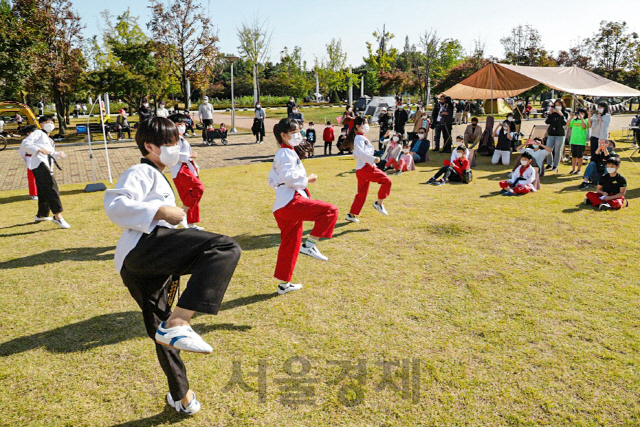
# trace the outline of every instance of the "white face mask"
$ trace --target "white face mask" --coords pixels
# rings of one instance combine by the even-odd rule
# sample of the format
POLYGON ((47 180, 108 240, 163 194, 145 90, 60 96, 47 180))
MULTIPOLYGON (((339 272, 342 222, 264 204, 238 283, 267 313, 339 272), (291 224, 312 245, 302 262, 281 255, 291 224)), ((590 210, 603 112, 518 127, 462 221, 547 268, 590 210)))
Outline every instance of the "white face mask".
POLYGON ((369 124, 364 124, 363 127, 363 132, 365 133, 369 132, 369 124))
POLYGON ((521 160, 521 165, 526 167, 529 163, 527 160, 521 160))
POLYGON ((532 147, 535 151, 536 150, 539 148, 539 145, 532 145, 532 147))
POLYGON ((556 111, 562 111, 562 107, 560 106, 555 106, 556 111))
POLYGON ((177 129, 180 135, 183 135, 186 131, 186 126, 180 125, 182 126, 177 126, 177 129))
POLYGON ((161 152, 159 156, 158 156, 161 163, 169 167, 173 166, 179 162, 180 149, 177 144, 172 146, 161 146, 160 148, 161 152))
POLYGON ((598 112, 599 114, 603 114, 604 112, 604 108, 600 107, 599 109, 598 107, 598 112))
POLYGON ((402 110, 405 108, 402 106, 400 106, 399 109, 402 110))
POLYGON ((261 105, 259 104, 255 106, 257 107, 256 108, 260 109, 261 107, 261 105))
POLYGON ((144 103, 143 106, 143 107, 148 108, 149 106, 149 104, 148 103, 144 103))
POLYGON ((400 141, 399 140, 399 138, 397 137, 393 137, 393 141, 396 142, 400 141))
POLYGON ((514 122, 514 118, 513 117, 509 117, 508 120, 510 122, 514 122))
POLYGON ((297 146, 301 144, 303 140, 303 138, 300 132, 296 132, 296 133, 290 135, 290 138, 287 144, 293 147, 297 146))
POLYGON ((455 157, 458 158, 462 157, 462 153, 461 153, 457 151, 456 150, 455 157))
POLYGON ((409 149, 406 149, 406 148, 401 151, 406 154, 407 153, 409 153, 409 149))
POLYGON ((609 174, 612 174, 616 172, 616 168, 614 167, 607 167, 606 169, 609 174))
POLYGON ((164 104, 160 104, 159 107, 160 109, 164 109, 165 105, 164 104))
POLYGON ((43 125, 43 127, 44 131, 48 133, 52 132, 55 128, 55 125, 52 123, 47 123, 43 125))
POLYGON ((203 104, 207 104, 210 102, 207 100, 202 101, 205 103, 203 104))
POLYGON ((425 134, 423 133, 419 133, 418 135, 419 139, 423 139, 425 138, 425 134))

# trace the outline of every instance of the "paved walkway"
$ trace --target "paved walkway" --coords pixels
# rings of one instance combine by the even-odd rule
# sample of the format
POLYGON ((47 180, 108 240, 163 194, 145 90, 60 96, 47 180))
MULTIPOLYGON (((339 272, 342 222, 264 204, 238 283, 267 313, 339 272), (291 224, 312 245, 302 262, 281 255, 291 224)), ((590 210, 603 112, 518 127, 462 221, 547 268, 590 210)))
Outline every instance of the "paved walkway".
MULTIPOLYGON (((197 162, 202 169, 249 164, 257 162, 270 162, 277 148, 274 137, 268 129, 277 121, 269 118, 266 123, 267 133, 264 144, 255 144, 253 135, 229 135, 229 145, 201 146, 201 139, 197 137, 188 139, 198 155, 197 162)), ((56 170, 56 179, 60 185, 93 182, 89 146, 84 144, 62 147, 57 147, 67 153, 68 157, 59 162, 63 170, 56 170)), ((0 190, 27 189, 27 178, 24 164, 16 149, 10 148, 0 152, 0 190)), ((122 172, 139 161, 141 155, 134 141, 117 142, 108 143, 108 151, 114 184, 122 172)), ((96 142, 93 147, 97 181, 106 181, 108 177, 104 143, 96 142)), ((614 116, 610 130, 619 130, 630 123, 631 116, 614 116)), ((540 118, 523 122, 521 133, 528 135, 533 125, 544 123, 540 118)), ((216 114, 216 123, 223 121, 230 126, 230 115, 216 114)), ((252 121, 252 118, 236 117, 236 127, 245 127, 243 120, 252 121)), ((379 130, 375 127, 368 133, 371 140, 376 142, 379 130)), ((465 126, 454 126, 453 136, 463 133, 465 126)), ((317 152, 322 153, 322 146, 319 142, 317 152)))

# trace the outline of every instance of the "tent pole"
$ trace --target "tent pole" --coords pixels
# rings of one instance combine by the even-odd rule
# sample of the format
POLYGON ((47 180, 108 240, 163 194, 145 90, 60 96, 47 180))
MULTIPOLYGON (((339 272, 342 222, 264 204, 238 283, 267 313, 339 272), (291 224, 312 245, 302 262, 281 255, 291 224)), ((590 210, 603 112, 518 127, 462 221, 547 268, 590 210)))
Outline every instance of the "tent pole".
POLYGON ((490 76, 491 94, 491 112, 492 116, 494 114, 493 101, 493 61, 491 61, 490 76))

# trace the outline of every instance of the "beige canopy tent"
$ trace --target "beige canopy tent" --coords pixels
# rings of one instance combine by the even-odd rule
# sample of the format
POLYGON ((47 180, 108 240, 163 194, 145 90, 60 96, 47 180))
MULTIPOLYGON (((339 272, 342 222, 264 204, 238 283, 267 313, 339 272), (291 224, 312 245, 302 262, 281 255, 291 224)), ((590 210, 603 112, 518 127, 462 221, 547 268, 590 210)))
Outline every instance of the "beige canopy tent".
POLYGON ((540 67, 518 66, 496 63, 491 63, 445 92, 445 94, 455 99, 495 99, 515 96, 538 85, 543 84, 553 89, 572 94, 599 97, 633 97, 640 96, 640 91, 613 81, 578 67, 540 67))

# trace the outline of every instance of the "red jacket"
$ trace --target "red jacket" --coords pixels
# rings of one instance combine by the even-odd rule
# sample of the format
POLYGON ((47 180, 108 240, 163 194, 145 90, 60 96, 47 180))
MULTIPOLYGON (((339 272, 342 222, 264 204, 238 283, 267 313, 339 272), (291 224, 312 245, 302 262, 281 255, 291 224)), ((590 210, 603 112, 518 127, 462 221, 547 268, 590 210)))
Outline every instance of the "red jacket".
POLYGON ((325 128, 323 132, 323 141, 328 142, 333 142, 335 139, 334 131, 333 127, 325 127, 325 128))
POLYGON ((454 160, 452 167, 457 172, 459 176, 462 176, 464 171, 468 169, 469 169, 469 160, 466 158, 459 158, 454 160))

